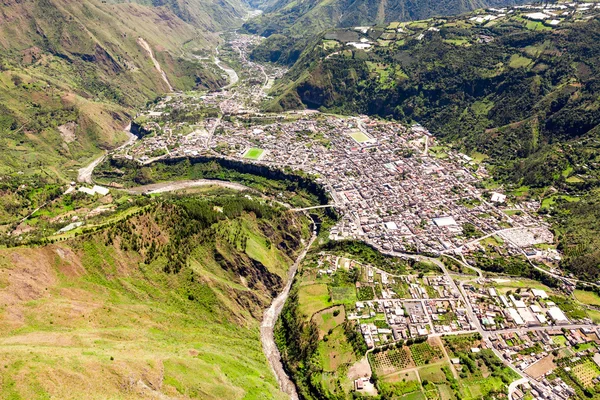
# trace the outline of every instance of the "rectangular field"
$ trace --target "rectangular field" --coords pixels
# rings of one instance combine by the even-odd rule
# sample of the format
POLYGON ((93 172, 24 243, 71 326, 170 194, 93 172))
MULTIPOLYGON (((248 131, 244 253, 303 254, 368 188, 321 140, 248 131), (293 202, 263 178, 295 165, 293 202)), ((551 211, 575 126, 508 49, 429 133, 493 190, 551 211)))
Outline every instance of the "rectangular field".
POLYGON ((354 131, 356 132, 352 132, 350 135, 355 141, 359 143, 363 143, 368 141, 371 140, 368 136, 363 133, 359 131, 354 131))
POLYGON ((258 160, 260 159, 264 152, 264 150, 263 149, 255 148, 251 148, 247 150, 246 151, 243 157, 247 159, 258 160))

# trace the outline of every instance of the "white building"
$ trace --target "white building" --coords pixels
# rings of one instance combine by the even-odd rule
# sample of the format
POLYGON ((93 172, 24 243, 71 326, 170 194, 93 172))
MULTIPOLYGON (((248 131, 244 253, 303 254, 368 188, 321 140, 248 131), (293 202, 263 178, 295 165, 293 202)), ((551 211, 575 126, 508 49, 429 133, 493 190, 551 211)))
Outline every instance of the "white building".
POLYGON ((570 322, 569 321, 563 312, 557 306, 553 306, 549 308, 547 312, 549 316, 554 322, 556 324, 567 324, 570 322))

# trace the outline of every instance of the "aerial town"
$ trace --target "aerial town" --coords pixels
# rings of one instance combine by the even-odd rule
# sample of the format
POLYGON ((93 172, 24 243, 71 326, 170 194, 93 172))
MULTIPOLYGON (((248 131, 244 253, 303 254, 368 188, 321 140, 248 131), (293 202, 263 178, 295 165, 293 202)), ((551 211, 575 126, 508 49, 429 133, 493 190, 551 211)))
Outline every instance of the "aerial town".
MULTIPOLYGON (((351 258, 322 252, 311 266, 316 274, 316 286, 326 281, 334 303, 346 304, 346 319, 357 323, 369 351, 374 353, 373 364, 378 372, 390 377, 423 366, 419 373, 425 377, 429 370, 446 358, 445 367, 460 373, 465 367, 465 356, 458 352, 453 355, 453 340, 468 343, 467 353, 476 356, 483 351, 491 351, 519 377, 510 392, 512 399, 532 398, 567 399, 600 383, 600 330, 587 316, 572 308, 561 293, 533 282, 528 287, 515 280, 450 273, 443 267, 436 272, 420 273, 416 270, 395 274, 351 258), (349 273, 358 277, 349 291, 339 287, 340 276, 349 273)), ((354 384, 364 392, 369 383, 360 377, 354 384)), ((314 282, 315 277, 310 275, 309 279, 314 282)))
MULTIPOLYGON (((160 159, 208 156, 300 171, 313 177, 329 193, 330 205, 342 216, 328 234, 333 241, 348 239, 364 242, 386 254, 419 263, 427 263, 438 272, 412 270, 400 275, 349 257, 322 253, 315 266, 314 277, 330 299, 316 314, 327 311, 332 304, 344 304, 343 321, 354 321, 372 357, 372 372, 391 376, 407 370, 418 375, 425 364, 440 365, 456 377, 466 375, 464 350, 475 357, 480 353, 496 355, 513 381, 509 388, 509 399, 566 399, 586 393, 600 383, 600 331, 585 312, 581 313, 562 297, 575 291, 575 282, 555 268, 561 256, 552 245, 554 238, 549 226, 537 213, 542 205, 536 200, 517 201, 499 187, 487 187, 490 177, 480 159, 439 143, 434 134, 418 124, 410 126, 363 116, 346 117, 309 110, 276 114, 260 113, 258 104, 269 99, 266 91, 285 70, 251 62, 246 55, 257 39, 251 36, 234 34, 227 50, 236 53, 245 68, 240 81, 234 71, 221 68, 237 85, 217 91, 198 94, 173 93, 159 101, 134 121, 143 134, 113 155, 148 164, 160 159), (475 255, 485 253, 492 246, 501 258, 520 257, 536 269, 563 282, 556 292, 542 285, 521 286, 484 273, 468 261, 475 255), (331 287, 339 273, 359 271, 357 280, 348 287, 331 287), (459 351, 454 348, 460 340, 471 346, 459 351), (460 265, 460 270, 447 270, 453 265, 460 265)), ((369 374, 353 377, 353 391, 374 394, 369 374)), ((531 8, 525 18, 538 20, 537 9, 531 8)), ((492 16, 510 11, 488 10, 492 16)), ((539 14, 549 15, 556 10, 544 9, 539 14)))

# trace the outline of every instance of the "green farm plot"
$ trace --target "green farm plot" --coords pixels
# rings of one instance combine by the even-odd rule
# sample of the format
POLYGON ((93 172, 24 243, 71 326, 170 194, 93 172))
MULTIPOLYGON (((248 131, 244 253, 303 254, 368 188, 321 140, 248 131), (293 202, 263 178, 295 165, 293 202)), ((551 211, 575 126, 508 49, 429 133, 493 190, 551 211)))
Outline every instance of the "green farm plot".
POLYGON ((587 312, 588 316, 592 319, 593 323, 597 324, 600 323, 600 312, 596 310, 588 309, 587 312))
POLYGON ((418 391, 418 392, 411 393, 407 395, 403 396, 398 399, 402 400, 425 400, 426 398, 424 394, 422 392, 418 391))
POLYGON ((313 322, 317 325, 319 332, 319 336, 321 340, 330 330, 335 328, 344 322, 345 318, 345 311, 343 306, 337 306, 316 313, 313 317, 313 322))
POLYGON ((373 354, 373 365, 379 374, 389 374, 395 371, 402 370, 415 365, 414 363, 408 347, 403 347, 400 349, 393 349, 373 354))
POLYGON ((387 398, 402 399, 406 398, 423 399, 421 389, 421 385, 414 371, 401 372, 392 374, 382 378, 380 384, 381 394, 386 396, 387 398))
POLYGON ((248 159, 257 160, 263 155, 264 151, 263 149, 255 148, 249 148, 244 154, 244 158, 248 159))
POLYGON ((509 64, 510 68, 521 68, 529 66, 533 61, 530 59, 526 57, 517 54, 513 54, 510 59, 509 64))
POLYGON ((316 312, 329 307, 333 305, 331 301, 327 285, 325 284, 313 284, 309 285, 303 286, 299 289, 299 308, 302 313, 309 318, 316 312))
POLYGON ((353 351, 352 347, 348 342, 345 335, 343 327, 339 326, 333 330, 331 334, 327 336, 327 340, 323 340, 319 342, 318 351, 321 359, 321 363, 324 371, 334 371, 343 365, 349 365, 357 361, 353 351))
POLYGON ((374 298, 374 294, 373 287, 369 286, 361 286, 358 290, 358 294, 357 296, 359 301, 364 301, 373 300, 374 298))
POLYGON ((350 135, 355 141, 359 143, 363 143, 367 142, 371 140, 367 135, 362 132, 358 131, 354 132, 353 131, 350 135))
POLYGON ((443 365, 433 365, 431 366, 424 367, 419 370, 419 374, 422 381, 426 380, 430 382, 436 383, 442 383, 446 382, 446 375, 442 369, 443 365))
POLYGON ((436 385, 439 393, 440 400, 450 400, 454 398, 454 395, 452 389, 449 385, 445 384, 441 384, 443 385, 436 385))
POLYGON ((356 295, 356 291, 354 287, 349 287, 344 286, 340 287, 331 287, 331 293, 332 301, 337 304, 351 304, 355 303, 357 299, 356 295))
POLYGON ((436 345, 432 346, 427 341, 422 343, 414 344, 410 346, 412 357, 416 365, 419 366, 426 365, 436 361, 442 358, 442 352, 440 348, 436 345))
POLYGON ((580 183, 584 182, 584 180, 576 176, 571 176, 566 179, 567 184, 568 183, 580 183))
POLYGON ((595 363, 590 360, 588 360, 583 363, 575 366, 571 368, 571 373, 584 387, 588 388, 594 386, 593 380, 600 375, 600 371, 595 363))
POLYGON ((575 290, 574 295, 577 300, 584 304, 600 306, 600 296, 594 292, 579 290, 575 290))

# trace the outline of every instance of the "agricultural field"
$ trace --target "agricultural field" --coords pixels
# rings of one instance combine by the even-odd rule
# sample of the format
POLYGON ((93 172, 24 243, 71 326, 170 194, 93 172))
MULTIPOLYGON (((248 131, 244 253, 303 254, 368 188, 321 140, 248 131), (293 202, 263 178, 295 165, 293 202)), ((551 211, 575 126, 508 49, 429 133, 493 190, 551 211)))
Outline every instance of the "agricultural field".
POLYGON ((434 365, 428 366, 419 369, 419 374, 422 381, 432 382, 436 384, 441 384, 446 382, 446 375, 443 369, 442 370, 443 366, 439 365, 434 365))
POLYGON ((318 283, 316 284, 309 284, 301 287, 298 294, 299 298, 299 306, 300 310, 305 316, 309 318, 318 311, 329 307, 333 305, 330 296, 327 284, 318 283))
POLYGON ((330 307, 331 308, 320 311, 313 315, 312 321, 318 326, 319 332, 319 339, 323 339, 324 336, 331 330, 335 328, 344 322, 345 318, 345 310, 343 306, 330 307))
POLYGON ((319 342, 318 348, 318 352, 323 370, 332 372, 343 366, 348 366, 357 361, 351 346, 348 342, 342 326, 337 326, 332 332, 319 342))
POLYGON ((425 398, 421 390, 421 385, 418 379, 416 371, 404 371, 385 376, 380 384, 382 394, 389 394, 391 398, 414 399, 423 399, 425 398))
POLYGON ((404 346, 403 348, 388 350, 372 354, 373 363, 378 373, 383 375, 392 373, 396 371, 416 366, 412 358, 411 353, 408 347, 404 346))
POLYGON ((429 364, 440 360, 443 356, 442 351, 438 345, 429 341, 420 343, 414 344, 410 346, 410 350, 412 357, 414 361, 417 366, 421 366, 429 364))
POLYGON ((361 287, 357 289, 357 299, 360 301, 364 301, 373 300, 374 298, 374 292, 373 287, 369 286, 361 286, 361 287))
POLYGON ((579 290, 575 290, 574 295, 577 300, 584 304, 599 306, 600 306, 600 297, 597 293, 589 291, 579 290))
POLYGON ((353 305, 357 300, 356 291, 355 287, 342 286, 338 287, 331 287, 331 297, 332 301, 336 304, 348 304, 353 305))
POLYGON ((589 388, 594 386, 593 380, 600 376, 600 371, 597 365, 591 360, 586 360, 585 362, 577 365, 572 368, 570 372, 584 387, 589 388))
POLYGON ((536 379, 544 375, 548 372, 557 368, 553 361, 555 357, 551 354, 550 354, 532 365, 524 371, 530 376, 536 379))

